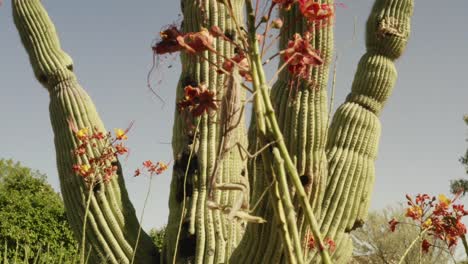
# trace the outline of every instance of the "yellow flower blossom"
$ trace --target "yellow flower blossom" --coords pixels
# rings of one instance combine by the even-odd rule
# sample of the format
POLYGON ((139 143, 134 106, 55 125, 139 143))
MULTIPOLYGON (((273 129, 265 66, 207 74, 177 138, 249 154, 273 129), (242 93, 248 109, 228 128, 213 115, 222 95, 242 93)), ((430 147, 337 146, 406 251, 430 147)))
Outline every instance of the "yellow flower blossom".
POLYGON ((79 130, 76 132, 76 136, 80 139, 86 138, 88 134, 88 128, 84 127, 86 128, 83 128, 79 130))
POLYGON ((426 228, 428 228, 432 226, 432 222, 431 218, 429 218, 423 223, 423 227, 426 228))
POLYGON ((445 194, 440 194, 438 197, 438 198, 440 202, 446 204, 444 205, 449 205, 451 204, 451 200, 444 195, 445 194))
POLYGON ((80 166, 81 171, 85 173, 87 173, 90 169, 91 168, 90 165, 86 164, 84 164, 80 166))
POLYGON ((119 128, 118 129, 114 129, 116 135, 116 139, 119 140, 124 140, 128 139, 128 138, 125 131, 119 128))

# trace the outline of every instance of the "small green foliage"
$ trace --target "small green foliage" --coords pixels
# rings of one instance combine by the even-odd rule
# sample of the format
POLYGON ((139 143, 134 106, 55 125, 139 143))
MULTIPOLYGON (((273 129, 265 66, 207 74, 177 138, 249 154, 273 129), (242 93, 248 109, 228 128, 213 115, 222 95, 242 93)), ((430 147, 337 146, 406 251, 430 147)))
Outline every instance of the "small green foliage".
POLYGON ((160 228, 154 228, 149 231, 149 235, 160 253, 161 251, 162 253, 163 245, 166 233, 166 226, 164 226, 160 228))
MULTIPOLYGON (((463 196, 468 190, 468 180, 464 179, 458 179, 456 180, 452 180, 450 183, 450 189, 453 194, 457 193, 461 191, 463 196)), ((468 149, 467 149, 464 156, 460 157, 460 161, 465 168, 467 176, 468 174, 468 149)), ((463 119, 468 126, 468 115, 464 115, 463 119)), ((468 143, 468 138, 466 140, 468 143)))
POLYGON ((60 197, 46 181, 46 176, 11 160, 6 160, 0 159, 0 251, 3 258, 12 259, 16 258, 20 260, 28 259, 33 260, 38 254, 42 255, 41 259, 45 259, 47 253, 52 261, 52 257, 61 256, 65 259, 74 255, 76 251, 76 243, 66 219, 63 203, 60 197))

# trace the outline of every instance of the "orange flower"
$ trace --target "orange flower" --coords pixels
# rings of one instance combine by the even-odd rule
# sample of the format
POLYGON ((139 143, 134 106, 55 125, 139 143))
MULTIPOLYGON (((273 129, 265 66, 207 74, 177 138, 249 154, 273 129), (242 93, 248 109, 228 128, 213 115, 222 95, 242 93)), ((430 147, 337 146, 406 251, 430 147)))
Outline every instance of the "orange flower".
POLYGON ((421 207, 416 205, 407 208, 406 216, 412 218, 413 220, 417 220, 421 218, 423 212, 421 207))
POLYGON ((160 174, 164 172, 164 171, 168 169, 168 165, 163 162, 158 162, 159 168, 156 170, 156 174, 160 174))

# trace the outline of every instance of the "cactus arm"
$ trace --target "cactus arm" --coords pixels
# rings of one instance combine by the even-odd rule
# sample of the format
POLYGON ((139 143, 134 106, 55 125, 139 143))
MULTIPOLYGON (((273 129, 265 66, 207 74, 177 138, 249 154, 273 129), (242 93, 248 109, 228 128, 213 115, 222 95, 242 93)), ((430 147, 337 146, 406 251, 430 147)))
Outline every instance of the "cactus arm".
MULTIPOLYGON (((165 261, 169 263, 193 261, 195 263, 223 263, 227 261, 243 234, 242 221, 238 219, 233 220, 229 219, 227 214, 209 207, 206 202, 212 199, 215 204, 232 208, 242 193, 238 190, 213 190, 213 199, 209 197, 210 182, 215 170, 215 184, 241 183, 241 171, 245 166, 238 151, 233 149, 219 156, 224 134, 223 129, 225 120, 219 120, 219 114, 214 112, 204 115, 188 124, 189 113, 180 113, 176 111, 173 132, 173 152, 176 161, 190 144, 188 135, 194 124, 200 122, 198 137, 194 139, 196 165, 194 169, 189 172, 187 181, 190 191, 177 197, 177 193, 184 189, 183 179, 179 175, 181 170, 185 171, 187 164, 183 162, 177 162, 178 166, 174 168, 169 201, 169 214, 164 254, 165 261), (174 259, 174 253, 180 221, 183 223, 177 251, 177 255, 174 259)), ((225 93, 225 76, 218 74, 216 69, 209 64, 219 65, 224 61, 224 57, 232 57, 234 48, 232 44, 217 38, 213 46, 220 55, 208 51, 198 55, 181 54, 182 72, 177 91, 177 102, 183 97, 183 90, 188 79, 198 84, 203 83, 210 89, 216 92, 216 99, 221 99, 225 93)), ((182 5, 184 20, 182 28, 182 32, 199 32, 201 27, 210 28, 217 25, 222 31, 233 31, 235 27, 234 19, 229 13, 225 5, 213 0, 205 1, 191 1, 183 0, 182 5)), ((245 144, 244 119, 240 118, 239 125, 234 129, 230 130, 230 141, 245 144)), ((233 14, 237 21, 241 21, 243 0, 230 1, 233 7, 233 14)), ((238 98, 244 99, 244 91, 239 91, 238 98)))
MULTIPOLYGON (((129 263, 132 256, 139 224, 125 188, 120 166, 117 161, 118 171, 109 184, 102 184, 100 192, 90 192, 83 180, 72 171, 72 165, 78 163, 85 164, 88 158, 96 157, 100 154, 104 146, 98 141, 96 148, 88 149, 85 155, 86 159, 76 159, 71 151, 79 144, 68 124, 68 120, 72 120, 79 127, 97 128, 101 132, 106 131, 90 98, 79 84, 73 71, 73 64, 71 59, 61 48, 54 26, 39 0, 15 0, 12 5, 14 20, 24 46, 28 54, 35 76, 49 92, 50 98, 50 116, 54 133, 54 139, 57 157, 57 164, 61 187, 68 218, 78 240, 82 237, 83 232, 82 227, 85 210, 86 198, 91 195, 90 206, 88 214, 86 234, 87 242, 91 247, 92 260, 96 262, 107 261, 111 263, 129 263)), ((143 234, 137 253, 136 263, 144 263, 157 260, 157 252, 148 235, 143 234)))
MULTIPOLYGON (((376 158, 380 133, 380 122, 378 118, 383 106, 391 93, 397 77, 397 73, 393 61, 401 56, 406 46, 410 31, 410 23, 414 2, 410 0, 376 0, 367 24, 367 35, 366 39, 367 51, 360 61, 355 76, 351 92, 348 96, 345 103, 339 107, 332 120, 327 146, 330 176, 323 204, 322 231, 330 237, 334 238, 336 243, 340 244, 342 239, 349 240, 347 233, 360 224, 366 219, 375 175, 374 163, 376 158)), ((350 251, 353 247, 339 247, 335 255, 350 255, 343 251, 350 251)))

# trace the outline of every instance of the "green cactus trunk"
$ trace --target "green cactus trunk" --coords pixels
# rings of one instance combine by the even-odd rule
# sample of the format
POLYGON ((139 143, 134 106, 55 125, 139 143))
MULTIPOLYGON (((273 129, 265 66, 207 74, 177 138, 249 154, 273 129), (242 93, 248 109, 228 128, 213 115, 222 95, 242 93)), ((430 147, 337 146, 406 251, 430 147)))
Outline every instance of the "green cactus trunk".
MULTIPOLYGON (((173 152, 175 163, 170 193, 169 204, 170 211, 168 221, 164 254, 165 262, 172 263, 174 259, 174 253, 177 249, 176 263, 226 263, 242 237, 244 222, 237 219, 228 219, 226 214, 219 210, 214 210, 207 205, 209 198, 210 180, 217 165, 216 184, 230 183, 241 184, 246 183, 245 165, 236 147, 224 154, 222 160, 218 160, 219 148, 221 140, 224 135, 223 124, 227 120, 221 120, 219 112, 206 114, 188 123, 189 114, 176 111, 173 132, 173 152)), ((216 92, 216 99, 220 101, 226 93, 225 88, 225 76, 217 73, 217 69, 209 63, 219 65, 225 60, 222 56, 230 58, 234 55, 234 48, 232 44, 218 38, 213 45, 219 54, 205 52, 199 56, 186 54, 181 54, 182 72, 177 91, 177 102, 183 98, 184 87, 190 84, 204 84, 211 90, 216 92)), ((208 1, 182 1, 182 9, 184 16, 182 32, 199 32, 201 27, 210 28, 217 25, 224 33, 235 32, 235 21, 242 22, 242 12, 243 0, 230 1, 233 8, 234 21, 225 5, 213 0, 208 1)), ((239 190, 215 190, 213 199, 216 204, 232 208, 241 195, 239 190)), ((231 131, 231 145, 238 143, 246 146, 245 124, 244 117, 235 116, 240 119, 236 128, 231 131)), ((245 94, 241 89, 237 89, 238 97, 245 98, 245 94)))
MULTIPOLYGON (((81 241, 83 233, 83 224, 86 208, 86 200, 91 196, 86 229, 86 250, 91 252, 91 261, 95 263, 130 263, 133 256, 139 228, 139 223, 127 194, 120 165, 116 159, 115 164, 119 168, 117 173, 108 184, 99 184, 99 190, 95 189, 90 191, 83 179, 75 174, 72 169, 74 163, 86 164, 88 159, 101 155, 104 146, 98 141, 96 147, 87 149, 85 156, 79 160, 74 156, 73 151, 79 144, 68 122, 72 121, 80 128, 96 129, 105 133, 106 131, 93 103, 87 94, 79 84, 73 72, 73 64, 71 59, 61 48, 54 26, 39 0, 15 0, 13 4, 14 20, 25 48, 29 56, 36 77, 48 91, 50 96, 50 116, 55 138, 56 156, 62 194, 69 221, 75 233, 77 240, 81 241)), ((158 253, 148 235, 142 234, 136 254, 135 263, 150 263, 159 259, 158 253)), ((95 177, 102 179, 102 174, 95 177)))
POLYGON ((401 56, 406 46, 410 32, 410 19, 413 12, 414 1, 410 0, 377 0, 368 19, 366 41, 367 51, 360 60, 353 83, 351 91, 346 100, 338 109, 330 126, 329 135, 326 148, 329 167, 329 175, 326 192, 322 205, 323 214, 321 227, 323 234, 334 239, 337 246, 334 258, 341 261, 347 259, 352 254, 352 243, 348 233, 361 225, 366 221, 373 186, 375 178, 375 169, 374 165, 377 154, 381 127, 378 116, 391 93, 397 77, 397 73, 393 61, 401 56))
MULTIPOLYGON (((336 112, 329 128, 327 128, 328 118, 326 91, 328 76, 328 68, 332 54, 333 36, 331 27, 321 26, 314 32, 313 47, 320 51, 325 63, 321 66, 313 69, 309 76, 311 81, 300 85, 297 92, 290 90, 291 76, 285 71, 272 88, 271 95, 277 118, 290 154, 303 181, 316 214, 320 216, 321 231, 323 236, 334 240, 337 248, 332 257, 338 263, 346 263, 352 252, 352 243, 347 233, 363 224, 366 218, 375 176, 374 162, 376 157, 380 131, 378 116, 396 81, 396 71, 392 61, 400 56, 403 51, 409 36, 410 17, 412 13, 413 0, 377 0, 368 21, 367 38, 368 52, 364 55, 359 64, 352 90, 346 101, 336 112)), ((271 199, 261 202, 255 214, 273 220, 261 226, 249 226, 242 242, 233 256, 237 263, 284 263, 288 258, 287 254, 289 246, 284 244, 280 235, 283 231, 277 228, 279 222, 274 216, 273 204, 275 200, 271 199)), ((260 161, 251 161, 249 165, 249 175, 253 186, 252 203, 256 202, 262 192, 268 187, 270 179, 265 178, 264 169, 260 161)), ((301 33, 305 31, 306 23, 297 19, 301 15, 294 8, 288 12, 283 12, 284 23, 286 28, 281 35, 281 48, 285 46, 294 33, 301 33)), ((306 247, 305 237, 308 232, 299 203, 295 201, 298 225, 301 229, 300 233, 306 247)), ((255 149, 257 135, 252 128, 248 137, 252 144, 250 149, 255 149)), ((307 259, 313 262, 321 262, 316 250, 309 253, 307 259)), ((333 4, 330 0, 321 3, 333 4)), ((254 119, 250 127, 256 126, 254 119)))

